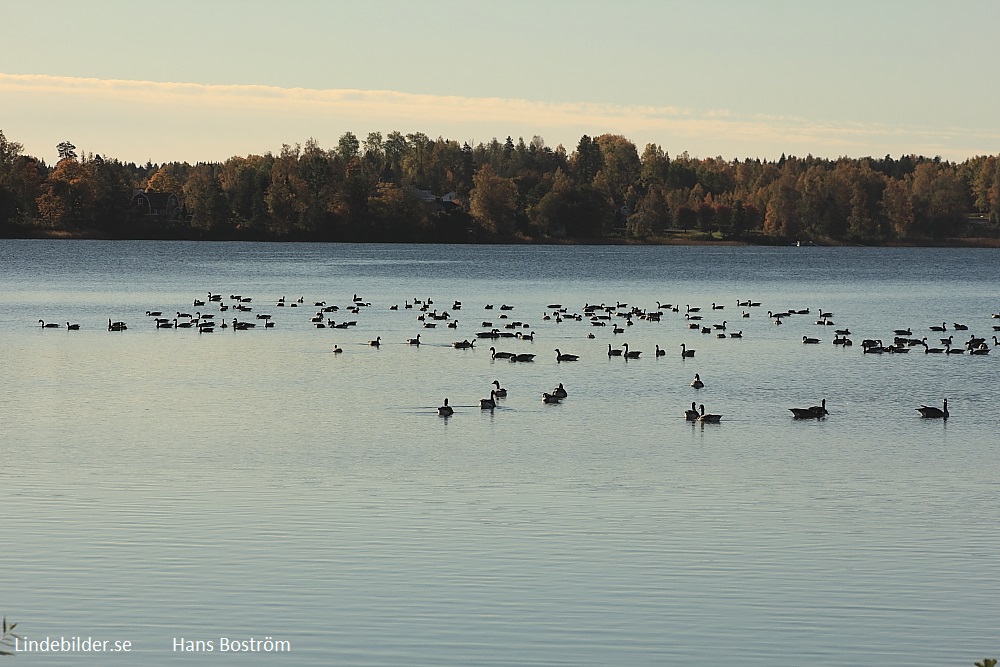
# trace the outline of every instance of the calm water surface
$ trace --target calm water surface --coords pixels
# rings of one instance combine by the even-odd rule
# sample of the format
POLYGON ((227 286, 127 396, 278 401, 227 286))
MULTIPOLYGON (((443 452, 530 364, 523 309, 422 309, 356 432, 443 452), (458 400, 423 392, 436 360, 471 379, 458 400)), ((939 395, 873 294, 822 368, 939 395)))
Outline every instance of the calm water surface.
POLYGON ((132 640, 132 656, 20 655, 28 664, 213 664, 224 657, 173 652, 173 639, 245 638, 290 641, 292 654, 228 656, 241 664, 352 665, 966 665, 998 651, 1000 520, 996 355, 862 355, 861 338, 892 339, 893 329, 911 327, 917 339, 991 337, 999 308, 996 250, 804 248, 511 247, 0 241, 0 455, 3 552, 0 558, 0 608, 30 639, 69 636, 132 640), (234 314, 191 304, 211 292, 252 297, 254 331, 156 329, 144 312, 234 314), (657 323, 636 319, 621 335, 588 322, 543 320, 556 302, 576 314, 594 302, 655 310, 658 302, 683 306, 657 323), (451 342, 472 338, 484 323, 525 322, 535 339, 480 340, 472 350, 453 350, 451 342), (371 305, 355 316, 342 309, 327 318, 358 321, 349 329, 313 328, 314 301, 348 306, 355 294, 371 305), (405 303, 430 298, 460 322, 425 329, 405 303), (690 330, 683 305, 701 307, 702 323, 744 333, 741 340, 690 330), (825 399, 831 414, 825 421, 794 421, 788 409, 825 399), (682 415, 693 400, 724 416, 720 425, 691 424, 682 415), (914 408, 949 398, 949 421, 921 419, 914 408), (510 392, 494 412, 479 410, 495 379, 510 392), (491 360, 490 348, 538 355, 532 364, 491 360), (643 351, 635 362, 608 358, 607 344, 643 351), (571 395, 557 406, 539 399, 561 381, 571 395), (766 311, 811 309, 774 327, 766 311), (834 346, 832 329, 851 328, 854 347, 834 346), (820 308, 834 313, 835 328, 814 325, 820 308), (457 411, 447 420, 435 411, 446 396, 457 411), (554 348, 581 356, 575 363, 556 363, 554 348), (299 308, 275 307, 280 296, 306 300, 299 308), (108 318, 129 323, 126 332, 107 332, 108 318), (680 343, 697 349, 694 359, 680 359, 680 343), (697 392, 687 385, 696 372, 707 385, 697 392), (264 329, 257 313, 273 314, 274 328, 264 329), (42 330, 38 319, 64 325, 42 330))

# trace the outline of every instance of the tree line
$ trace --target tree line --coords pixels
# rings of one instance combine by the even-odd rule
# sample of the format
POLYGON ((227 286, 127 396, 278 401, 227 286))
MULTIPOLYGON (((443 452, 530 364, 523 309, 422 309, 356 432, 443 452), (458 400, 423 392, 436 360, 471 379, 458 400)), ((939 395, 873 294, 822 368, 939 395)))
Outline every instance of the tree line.
POLYGON ((618 241, 655 242, 680 235, 701 240, 739 240, 763 243, 802 240, 857 243, 918 242, 965 236, 995 236, 1000 228, 1000 156, 977 156, 958 163, 915 155, 834 159, 782 156, 779 160, 692 158, 685 152, 672 156, 654 143, 641 151, 622 135, 582 136, 573 152, 547 146, 541 137, 471 145, 428 135, 372 132, 363 140, 347 131, 334 148, 324 149, 314 140, 261 155, 235 156, 221 163, 130 164, 100 154, 79 155, 72 142, 60 142, 55 166, 23 153, 23 146, 0 133, 0 236, 56 234, 127 238, 152 238, 444 242, 537 241, 618 241), (169 215, 148 215, 133 204, 134 191, 175 193, 181 205, 169 215), (454 193, 457 205, 426 196, 454 193))

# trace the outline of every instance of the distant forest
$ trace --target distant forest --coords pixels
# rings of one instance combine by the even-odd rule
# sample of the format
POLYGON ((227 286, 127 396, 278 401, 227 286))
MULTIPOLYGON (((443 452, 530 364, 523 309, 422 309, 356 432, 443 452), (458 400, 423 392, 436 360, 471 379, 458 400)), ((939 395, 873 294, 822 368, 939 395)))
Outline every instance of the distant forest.
POLYGON ((315 140, 260 155, 233 157, 221 163, 130 164, 100 154, 80 154, 68 140, 57 146, 59 158, 55 166, 23 153, 23 146, 0 133, 0 237, 51 237, 423 242, 709 242, 785 243, 800 240, 822 243, 937 243, 960 238, 1000 239, 1000 156, 977 156, 960 163, 919 156, 847 158, 785 157, 775 161, 690 157, 686 152, 672 156, 653 143, 641 150, 622 135, 582 136, 573 151, 545 146, 543 138, 494 140, 473 146, 422 134, 371 133, 363 141, 348 131, 334 148, 322 149, 315 140), (152 200, 171 202, 154 210, 152 200))

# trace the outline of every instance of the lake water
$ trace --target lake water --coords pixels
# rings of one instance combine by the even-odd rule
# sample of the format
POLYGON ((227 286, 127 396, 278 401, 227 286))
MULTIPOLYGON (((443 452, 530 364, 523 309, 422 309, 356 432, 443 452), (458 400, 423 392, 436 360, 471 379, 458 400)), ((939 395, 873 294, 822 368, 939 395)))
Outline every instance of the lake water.
POLYGON ((998 653, 1000 472, 996 401, 999 355, 863 354, 859 342, 910 327, 917 339, 991 337, 999 308, 996 250, 831 248, 532 247, 51 241, 0 241, 0 536, 0 609, 29 640, 77 636, 132 642, 130 655, 21 653, 25 664, 183 664, 408 665, 967 665, 998 653), (581 315, 586 303, 656 310, 658 302, 682 305, 659 322, 615 317, 603 328, 584 321, 543 319, 553 303, 581 315), (254 331, 157 329, 146 311, 214 314, 258 323, 254 331), (219 654, 222 638, 287 641, 291 653, 219 654), (252 297, 250 313, 191 305, 211 293, 252 297), (422 328, 416 298, 458 320, 457 328, 422 328), (688 328, 684 305, 701 308, 702 322, 744 335, 723 339, 688 328), (325 318, 358 322, 348 329, 314 328, 315 301, 342 306, 325 318), (451 345, 492 327, 535 337, 484 339, 465 351, 451 345), (793 420, 788 409, 825 400, 830 414, 825 420, 793 420), (692 400, 723 416, 718 425, 684 421, 692 400), (915 408, 949 399, 950 420, 922 419, 915 408), (491 360, 490 348, 537 355, 533 364, 491 360), (493 412, 479 408, 496 379, 509 391, 493 412), (179 652, 179 639, 212 642, 213 653, 179 652), (542 403, 542 394, 562 382, 570 395, 560 404, 542 403), (643 351, 636 361, 608 357, 607 344, 643 351), (850 328, 854 347, 832 346, 834 328, 850 328), (766 312, 809 308, 776 327, 766 312), (816 326, 819 310, 832 311, 836 326, 816 326), (435 410, 447 396, 456 413, 446 420, 435 410), (346 314, 355 294, 371 306, 346 314), (127 331, 108 332, 108 319, 126 321, 127 331), (581 359, 559 364, 555 348, 581 359), (682 360, 681 343, 698 352, 682 360), (272 314, 273 329, 254 316, 272 314), (696 372, 707 386, 688 386, 696 372))

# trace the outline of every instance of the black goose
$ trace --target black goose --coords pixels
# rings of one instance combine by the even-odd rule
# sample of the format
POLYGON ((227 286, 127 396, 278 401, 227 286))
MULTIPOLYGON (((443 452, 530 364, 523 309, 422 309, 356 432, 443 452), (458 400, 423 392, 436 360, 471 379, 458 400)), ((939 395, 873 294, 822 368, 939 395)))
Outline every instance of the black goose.
POLYGON ((928 418, 938 418, 945 419, 949 418, 948 403, 947 399, 943 399, 943 408, 939 408, 931 406, 922 406, 916 409, 921 415, 921 417, 928 418))

